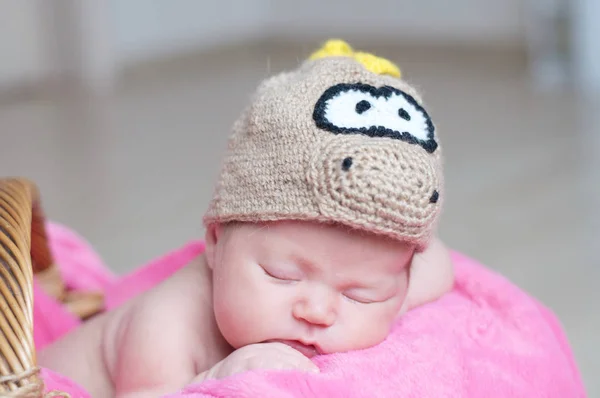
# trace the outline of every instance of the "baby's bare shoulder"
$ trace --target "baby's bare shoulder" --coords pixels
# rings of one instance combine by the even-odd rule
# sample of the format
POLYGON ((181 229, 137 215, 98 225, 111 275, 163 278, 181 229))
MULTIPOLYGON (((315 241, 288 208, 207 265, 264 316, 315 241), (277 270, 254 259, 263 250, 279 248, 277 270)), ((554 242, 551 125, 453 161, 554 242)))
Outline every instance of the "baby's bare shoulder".
POLYGON ((206 354, 205 350, 208 320, 211 316, 210 295, 210 284, 199 264, 200 259, 195 259, 164 282, 133 300, 111 319, 106 331, 105 348, 107 364, 117 392, 135 391, 165 384, 178 388, 183 386, 196 375, 198 362, 202 362, 206 354))

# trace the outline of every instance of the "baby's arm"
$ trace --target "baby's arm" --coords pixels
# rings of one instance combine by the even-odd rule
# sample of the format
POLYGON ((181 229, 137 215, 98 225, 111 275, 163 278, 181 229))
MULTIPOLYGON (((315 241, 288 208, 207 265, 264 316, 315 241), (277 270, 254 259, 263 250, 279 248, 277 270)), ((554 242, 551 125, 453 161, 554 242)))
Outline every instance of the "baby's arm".
POLYGON ((436 236, 424 252, 415 253, 411 265, 408 292, 403 308, 402 312, 436 300, 452 289, 454 282, 454 271, 450 253, 446 246, 436 236))
POLYGON ((206 333, 202 332, 206 310, 201 309, 199 294, 203 288, 193 267, 185 267, 168 280, 120 307, 90 320, 39 353, 39 364, 75 381, 83 387, 95 398, 113 397, 122 398, 152 398, 175 392, 189 383, 201 369, 196 369, 204 354, 202 340, 206 333))
POLYGON ((168 280, 134 300, 124 317, 113 330, 107 332, 113 335, 107 339, 107 344, 113 344, 113 347, 107 346, 107 359, 117 398, 152 398, 175 392, 190 383, 204 365, 206 354, 206 346, 209 342, 206 329, 210 319, 209 306, 202 305, 207 289, 204 285, 196 263, 192 262, 177 272, 168 280))
POLYGON ((83 387, 94 397, 108 397, 113 396, 113 390, 111 382, 102 358, 102 336, 110 314, 104 314, 85 322, 80 326, 53 343, 38 352, 38 364, 71 379, 83 387))
POLYGON ((114 331, 113 348, 107 348, 107 352, 114 352, 115 356, 110 367, 114 384, 115 398, 152 398, 175 392, 186 385, 195 376, 192 340, 189 332, 179 326, 189 314, 182 314, 177 307, 167 308, 170 300, 160 303, 146 302, 138 308, 132 307, 128 315, 114 331), (154 307, 155 303, 159 308, 154 307))
POLYGON ((183 330, 190 314, 184 314, 171 297, 166 297, 158 303, 152 295, 144 295, 130 305, 89 320, 73 331, 40 352, 38 356, 39 364, 71 379, 81 385, 95 398, 152 398, 175 392, 191 381, 195 375, 193 353, 198 351, 193 345, 189 330, 183 330))

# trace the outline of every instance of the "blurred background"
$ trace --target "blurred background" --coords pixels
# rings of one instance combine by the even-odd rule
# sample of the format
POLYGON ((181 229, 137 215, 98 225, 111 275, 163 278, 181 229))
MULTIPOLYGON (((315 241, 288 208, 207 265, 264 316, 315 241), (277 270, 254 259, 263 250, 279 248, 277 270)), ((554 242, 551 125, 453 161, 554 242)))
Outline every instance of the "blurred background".
POLYGON ((193 0, 0 0, 0 171, 3 176, 27 176, 39 185, 48 217, 77 231, 89 241, 113 270, 122 274, 203 234, 201 218, 208 203, 230 127, 260 80, 279 71, 295 67, 328 38, 345 38, 356 48, 389 58, 400 66, 406 79, 421 89, 445 151, 447 193, 440 234, 451 247, 475 258, 506 276, 555 311, 565 327, 591 397, 600 397, 600 322, 600 289, 600 261, 594 250, 600 240, 600 3, 595 0, 368 0, 231 0, 215 1, 193 0))

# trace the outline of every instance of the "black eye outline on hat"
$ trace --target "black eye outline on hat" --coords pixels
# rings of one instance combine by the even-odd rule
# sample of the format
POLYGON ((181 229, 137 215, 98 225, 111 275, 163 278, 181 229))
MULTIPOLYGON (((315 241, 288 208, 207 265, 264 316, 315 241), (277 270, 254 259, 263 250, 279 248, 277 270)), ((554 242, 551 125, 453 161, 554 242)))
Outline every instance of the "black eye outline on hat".
MULTIPOLYGON (((361 83, 341 83, 328 88, 321 96, 314 107, 313 118, 318 128, 337 134, 361 134, 373 137, 385 137, 400 140, 423 147, 427 152, 432 153, 437 149, 438 145, 435 139, 435 127, 430 117, 423 107, 410 95, 399 89, 389 86, 376 87, 361 83), (331 116, 328 112, 332 109, 332 101, 336 101, 337 108, 333 111, 347 113, 348 117, 354 117, 355 126, 340 126, 338 122, 330 120, 331 116), (376 119, 381 123, 375 124, 369 122, 369 116, 376 119), (395 109, 390 101, 394 101, 401 105, 395 109), (381 119, 386 119, 388 126, 382 125, 381 119), (390 125, 402 126, 401 130, 390 125), (355 122, 361 118, 365 119, 359 122, 355 122), (410 132, 405 129, 410 126, 410 132), (383 104, 381 98, 386 100, 383 104)), ((344 119, 345 124, 351 123, 350 119, 344 119)))

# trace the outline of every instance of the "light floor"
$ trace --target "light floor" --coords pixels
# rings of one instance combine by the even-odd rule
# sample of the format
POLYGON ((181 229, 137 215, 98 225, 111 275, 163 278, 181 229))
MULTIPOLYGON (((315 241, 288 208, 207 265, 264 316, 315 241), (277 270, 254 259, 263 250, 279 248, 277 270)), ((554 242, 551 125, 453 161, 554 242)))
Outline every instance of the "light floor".
MULTIPOLYGON (((531 90, 522 58, 512 53, 381 48, 379 53, 398 62, 408 80, 420 86, 436 123, 446 158, 446 206, 440 233, 449 246, 473 256, 511 279, 554 310, 566 328, 591 397, 600 397, 600 346, 600 289, 600 260, 596 251, 600 246, 600 106, 566 93, 539 94, 531 90)), ((230 126, 259 80, 270 73, 295 66, 314 47, 263 45, 224 50, 145 68, 128 74, 112 98, 97 99, 66 94, 0 103, 0 175, 26 175, 39 183, 48 217, 69 226, 87 238, 115 271, 125 272, 202 234, 201 217, 207 204, 230 126)))

